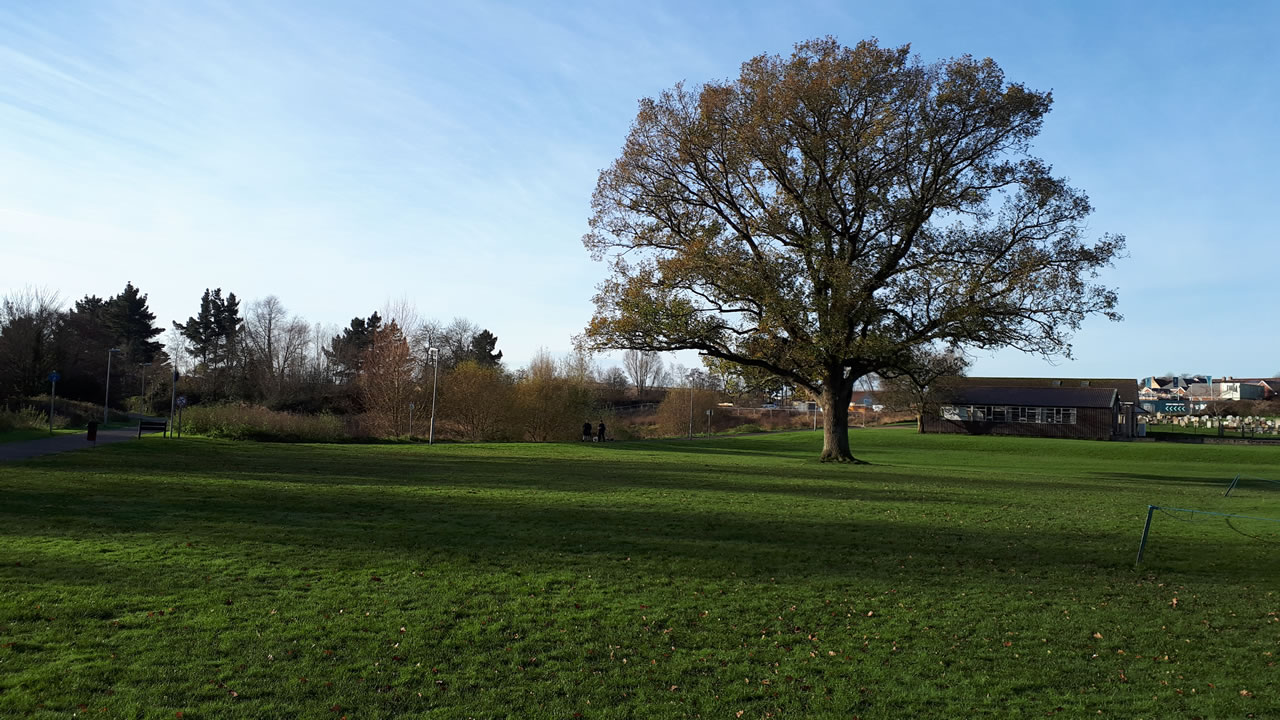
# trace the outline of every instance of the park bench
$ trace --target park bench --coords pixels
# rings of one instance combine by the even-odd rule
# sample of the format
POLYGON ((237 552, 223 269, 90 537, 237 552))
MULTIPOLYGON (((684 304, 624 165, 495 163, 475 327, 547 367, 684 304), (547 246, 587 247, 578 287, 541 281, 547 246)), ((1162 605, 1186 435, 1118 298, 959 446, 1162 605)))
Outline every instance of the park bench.
POLYGON ((168 424, 166 420, 157 420, 141 419, 139 423, 138 437, 140 438, 145 432, 166 432, 168 424))

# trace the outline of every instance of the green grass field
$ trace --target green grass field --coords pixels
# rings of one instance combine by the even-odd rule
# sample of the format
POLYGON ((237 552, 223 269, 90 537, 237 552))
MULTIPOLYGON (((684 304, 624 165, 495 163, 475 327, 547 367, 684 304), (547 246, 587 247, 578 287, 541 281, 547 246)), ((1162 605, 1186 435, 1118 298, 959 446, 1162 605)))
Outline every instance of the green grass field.
POLYGON ((853 432, 854 452, 874 465, 843 468, 815 462, 821 439, 813 433, 687 441, 564 445, 281 445, 155 438, 0 467, 0 716, 208 718, 465 718, 871 718, 995 716, 1167 718, 1280 717, 1280 524, 1196 516, 1194 523, 1157 512, 1144 565, 1133 565, 1148 504, 1280 518, 1280 486, 1258 482, 1221 496, 1235 474, 1280 479, 1280 448, 925 436, 889 428, 853 432))
POLYGON ((82 429, 54 429, 52 433, 47 429, 28 429, 27 428, 4 431, 0 431, 0 443, 17 442, 45 438, 55 435, 74 434, 86 432, 82 429))

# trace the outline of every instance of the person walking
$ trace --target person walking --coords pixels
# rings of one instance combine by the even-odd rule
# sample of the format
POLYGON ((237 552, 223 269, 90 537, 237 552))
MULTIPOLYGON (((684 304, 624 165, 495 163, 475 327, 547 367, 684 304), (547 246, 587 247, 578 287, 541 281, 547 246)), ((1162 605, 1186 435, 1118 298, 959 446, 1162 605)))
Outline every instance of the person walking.
POLYGON ((605 443, 606 437, 606 428, 605 424, 601 421, 598 425, 597 430, 597 442, 605 443))
POLYGON ((582 429, 582 442, 588 442, 592 440, 592 426, 590 422, 583 422, 582 429))

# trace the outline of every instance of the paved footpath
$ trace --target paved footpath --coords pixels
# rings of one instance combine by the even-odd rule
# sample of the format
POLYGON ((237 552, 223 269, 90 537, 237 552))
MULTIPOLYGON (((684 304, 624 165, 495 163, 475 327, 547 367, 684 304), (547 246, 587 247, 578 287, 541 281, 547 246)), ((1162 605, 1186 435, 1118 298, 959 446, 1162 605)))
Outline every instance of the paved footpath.
MULTIPOLYGON (((86 440, 86 433, 67 434, 32 440, 4 443, 0 443, 0 462, 7 461, 21 460, 44 455, 83 449, 91 449, 94 445, 86 440)), ((138 439, 138 427, 100 430, 97 434, 97 444, 102 445, 138 439)))

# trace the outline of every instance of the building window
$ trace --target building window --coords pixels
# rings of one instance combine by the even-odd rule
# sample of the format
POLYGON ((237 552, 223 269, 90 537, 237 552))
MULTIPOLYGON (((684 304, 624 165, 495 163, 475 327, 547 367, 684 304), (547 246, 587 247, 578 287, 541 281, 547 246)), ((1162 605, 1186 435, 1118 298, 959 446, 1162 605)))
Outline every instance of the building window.
POLYGON ((956 421, 1003 422, 1046 424, 1077 424, 1077 410, 1073 408, 1052 407, 1047 408, 1020 406, 961 406, 945 405, 940 407, 940 415, 942 419, 956 421))

